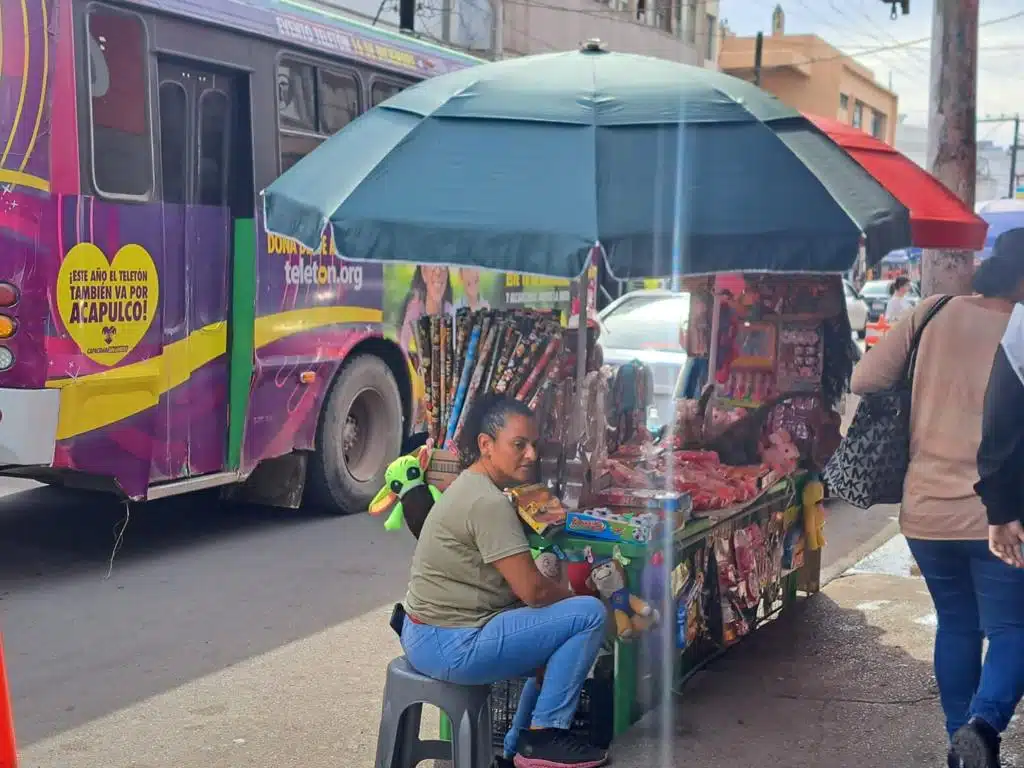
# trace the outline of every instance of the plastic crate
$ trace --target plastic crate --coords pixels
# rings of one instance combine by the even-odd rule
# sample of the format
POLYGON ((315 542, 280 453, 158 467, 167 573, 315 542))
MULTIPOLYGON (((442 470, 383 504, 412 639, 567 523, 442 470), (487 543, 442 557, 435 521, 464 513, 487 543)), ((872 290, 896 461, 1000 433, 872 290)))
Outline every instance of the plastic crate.
MULTIPOLYGON (((572 732, 596 747, 607 749, 611 744, 613 728, 613 710, 614 692, 611 678, 594 677, 587 680, 582 691, 579 704, 571 728, 572 732)), ((519 679, 492 684, 490 701, 493 729, 493 743, 498 752, 502 750, 504 737, 511 727, 525 680, 519 679)))

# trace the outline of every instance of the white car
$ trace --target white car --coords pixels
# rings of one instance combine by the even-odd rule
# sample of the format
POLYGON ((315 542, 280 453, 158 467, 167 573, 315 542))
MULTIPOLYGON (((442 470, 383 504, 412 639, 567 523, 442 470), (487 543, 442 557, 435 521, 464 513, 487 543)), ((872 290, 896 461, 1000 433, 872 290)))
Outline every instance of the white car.
POLYGON ((851 328, 862 340, 866 334, 866 325, 868 321, 869 308, 867 304, 856 291, 851 284, 843 280, 846 305, 851 328))
POLYGON ((630 291, 614 301, 599 313, 601 332, 600 342, 605 364, 620 366, 637 359, 650 368, 653 380, 653 404, 657 410, 657 423, 662 424, 669 422, 674 416, 674 397, 678 381, 686 365, 687 355, 681 345, 680 330, 687 323, 689 314, 689 294, 659 289, 630 291))

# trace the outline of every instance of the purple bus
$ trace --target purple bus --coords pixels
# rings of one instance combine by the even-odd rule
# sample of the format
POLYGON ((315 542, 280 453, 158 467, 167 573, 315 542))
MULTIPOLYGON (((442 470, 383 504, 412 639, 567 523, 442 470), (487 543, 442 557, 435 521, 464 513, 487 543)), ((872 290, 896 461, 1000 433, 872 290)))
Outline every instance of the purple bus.
POLYGON ((384 469, 416 426, 421 387, 410 363, 410 325, 421 314, 470 306, 565 303, 565 283, 455 269, 346 263, 326 233, 319 250, 307 251, 264 232, 257 203, 259 190, 359 114, 421 79, 476 64, 477 59, 295 0, 0 0, 0 474, 116 493, 139 501, 221 486, 245 498, 291 507, 304 501, 338 513, 362 511, 381 483, 384 469))

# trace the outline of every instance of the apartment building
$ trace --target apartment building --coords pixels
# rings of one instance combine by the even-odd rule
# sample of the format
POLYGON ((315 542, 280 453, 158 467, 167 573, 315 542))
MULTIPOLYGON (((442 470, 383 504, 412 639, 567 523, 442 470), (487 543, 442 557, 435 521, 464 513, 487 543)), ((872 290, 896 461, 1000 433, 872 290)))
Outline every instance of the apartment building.
MULTIPOLYGON (((816 35, 786 35, 783 9, 777 5, 772 21, 771 32, 763 38, 761 70, 761 87, 777 96, 785 103, 800 111, 838 119, 894 145, 898 111, 898 97, 894 92, 877 82, 872 71, 816 35)), ((746 80, 754 81, 756 37, 738 37, 725 29, 721 40, 718 63, 721 70, 746 80)))
MULTIPOLYGON (((498 55, 494 32, 500 25, 503 40, 501 56, 515 56, 574 49, 589 39, 601 39, 610 50, 654 56, 698 66, 716 67, 721 34, 718 0, 417 0, 416 32, 429 39, 468 50, 488 58, 498 55)), ((398 0, 312 0, 371 20, 375 23, 398 28, 398 0)))

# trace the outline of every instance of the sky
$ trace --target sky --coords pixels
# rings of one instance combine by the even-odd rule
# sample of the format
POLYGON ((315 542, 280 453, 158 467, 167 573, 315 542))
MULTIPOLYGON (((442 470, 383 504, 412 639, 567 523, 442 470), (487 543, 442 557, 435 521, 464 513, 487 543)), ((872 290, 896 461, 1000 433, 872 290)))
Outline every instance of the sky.
MULTIPOLYGON (((896 21, 890 19, 890 5, 879 0, 782 0, 787 34, 816 34, 873 70, 877 81, 888 85, 891 76, 892 88, 899 96, 899 112, 906 115, 906 122, 927 125, 930 47, 927 41, 896 48, 899 44, 931 37, 933 2, 929 0, 910 0, 910 15, 900 15, 896 21), (870 52, 881 47, 893 47, 893 50, 870 52)), ((1020 83, 1024 53, 1024 20, 1024 16, 1012 20, 979 27, 978 118, 1021 112, 1024 117, 1024 90, 1020 83)), ((747 36, 770 31, 772 12, 778 0, 721 0, 719 16, 736 35, 747 36)), ((980 0, 980 23, 1024 11, 1024 0, 980 0)), ((1013 123, 979 123, 977 135, 979 140, 988 139, 1005 146, 1012 144, 1013 123)))

